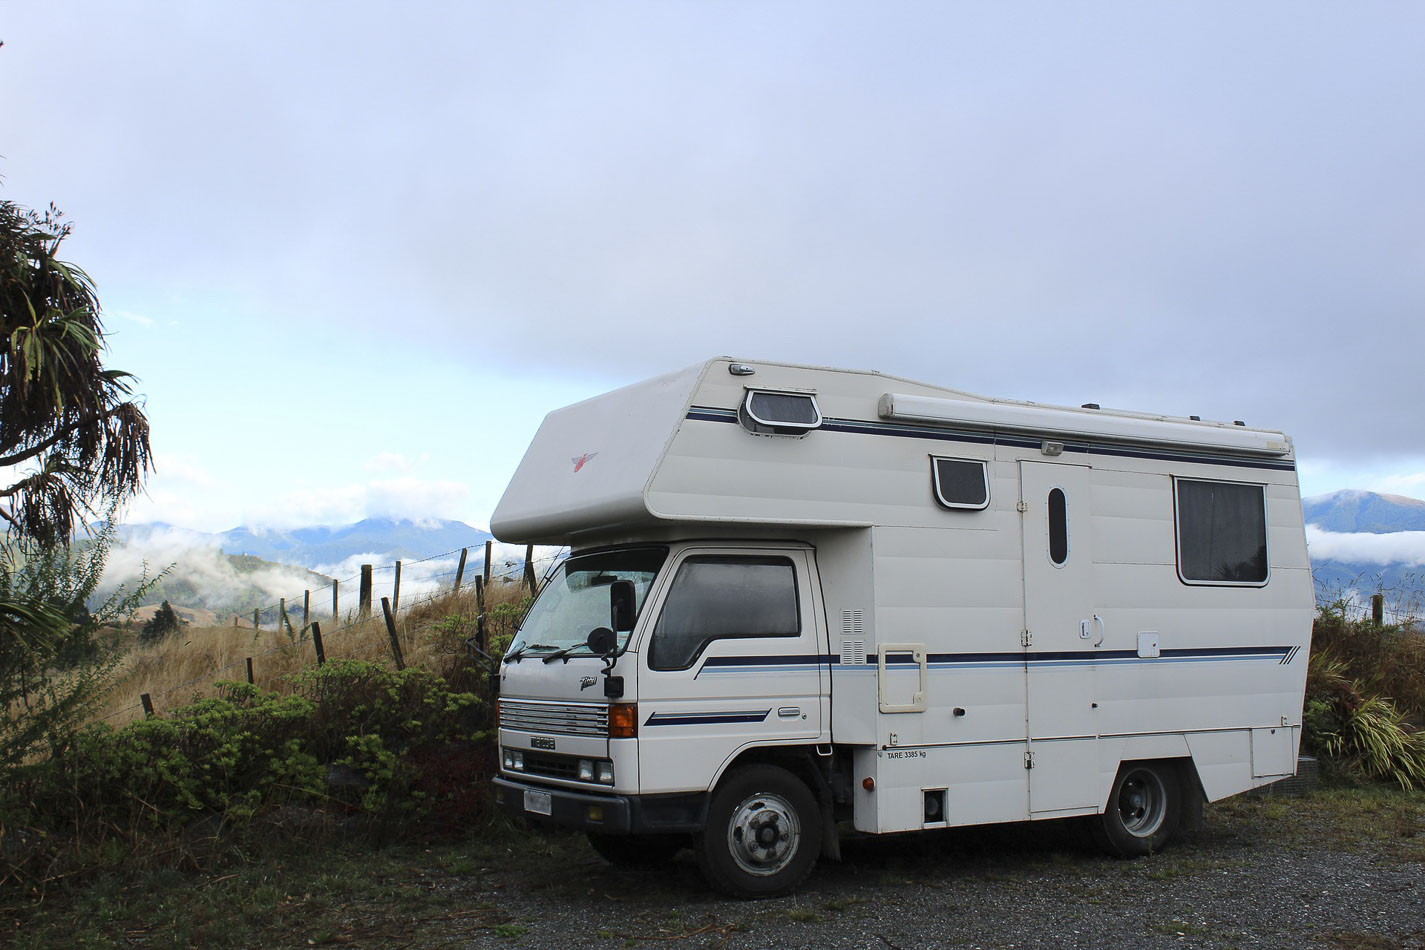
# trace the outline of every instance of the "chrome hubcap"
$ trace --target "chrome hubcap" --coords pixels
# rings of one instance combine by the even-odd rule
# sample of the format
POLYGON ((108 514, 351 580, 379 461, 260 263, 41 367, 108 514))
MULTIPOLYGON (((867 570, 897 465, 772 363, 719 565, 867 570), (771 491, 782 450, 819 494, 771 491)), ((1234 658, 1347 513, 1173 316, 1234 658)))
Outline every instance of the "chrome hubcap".
POLYGON ((1160 829, 1164 819, 1166 800, 1166 793, 1158 776, 1154 772, 1139 769, 1128 774, 1121 785, 1117 803, 1120 818, 1125 829, 1136 837, 1150 837, 1160 829))
POLYGON ((728 828, 728 851, 739 868, 749 874, 760 876, 772 875, 784 869, 794 857, 800 841, 800 822, 796 812, 788 801, 773 793, 748 797, 734 810, 728 828))

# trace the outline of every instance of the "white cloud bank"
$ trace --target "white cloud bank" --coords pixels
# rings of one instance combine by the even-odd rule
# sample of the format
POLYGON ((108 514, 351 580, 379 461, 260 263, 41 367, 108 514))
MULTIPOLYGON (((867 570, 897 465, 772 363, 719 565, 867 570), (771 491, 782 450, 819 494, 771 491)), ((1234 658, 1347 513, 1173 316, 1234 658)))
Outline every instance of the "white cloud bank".
POLYGON ((175 528, 153 528, 137 534, 124 543, 112 546, 106 561, 101 590, 111 590, 121 584, 132 588, 145 576, 150 578, 166 570, 165 588, 188 583, 198 594, 195 602, 185 602, 183 606, 225 610, 249 603, 255 594, 266 603, 275 603, 284 596, 291 603, 299 604, 303 590, 311 587, 312 580, 306 571, 281 564, 246 573, 238 572, 222 551, 209 540, 193 532, 175 528))
POLYGON ((1314 525, 1307 525, 1305 530, 1310 555, 1316 559, 1329 559, 1353 563, 1386 564, 1425 565, 1425 531, 1405 531, 1380 534, 1362 532, 1340 533, 1323 530, 1314 525))

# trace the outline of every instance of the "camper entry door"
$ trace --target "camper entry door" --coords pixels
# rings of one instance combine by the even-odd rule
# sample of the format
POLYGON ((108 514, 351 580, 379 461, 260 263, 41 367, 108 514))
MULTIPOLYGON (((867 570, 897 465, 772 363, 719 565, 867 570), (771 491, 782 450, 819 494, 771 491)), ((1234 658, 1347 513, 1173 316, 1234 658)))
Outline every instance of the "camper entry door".
POLYGON ((1036 815, 1098 806, 1096 691, 1098 654, 1105 637, 1104 622, 1094 602, 1091 490, 1091 469, 1083 464, 1020 462, 1023 540, 1025 626, 1031 637, 1025 652, 1027 723, 1030 757, 1030 811, 1036 815))

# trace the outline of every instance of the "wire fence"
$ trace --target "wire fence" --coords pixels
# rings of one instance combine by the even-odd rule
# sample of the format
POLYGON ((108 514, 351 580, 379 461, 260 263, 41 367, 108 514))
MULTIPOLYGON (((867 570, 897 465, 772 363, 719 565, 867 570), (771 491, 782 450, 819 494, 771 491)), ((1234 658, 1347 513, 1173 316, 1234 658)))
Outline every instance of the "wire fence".
POLYGON ((1358 579, 1357 583, 1345 586, 1334 583, 1325 583, 1319 579, 1315 581, 1317 609, 1341 614, 1346 620, 1354 622, 1370 622, 1383 626, 1416 628, 1425 615, 1425 590, 1414 586, 1388 587, 1370 583, 1368 579, 1358 579))
POLYGON ((107 712, 97 720, 108 721, 140 711, 151 713, 156 702, 193 688, 226 679, 225 674, 245 675, 251 683, 257 661, 284 653, 320 638, 322 652, 313 654, 314 663, 357 655, 343 635, 374 622, 376 613, 370 602, 377 599, 389 602, 393 620, 461 591, 475 590, 482 603, 504 586, 526 584, 532 597, 567 555, 568 548, 547 549, 538 556, 531 545, 523 559, 506 559, 497 567, 492 562, 493 548, 487 543, 484 558, 468 571, 468 547, 410 560, 398 560, 388 565, 362 565, 361 573, 303 593, 301 625, 294 623, 287 598, 254 610, 254 642, 262 634, 261 622, 272 622, 274 632, 287 632, 289 641, 253 653, 240 660, 216 666, 200 674, 156 692, 142 694, 138 701, 107 712), (339 592, 357 585, 356 607, 342 612, 339 592), (312 594, 329 596, 332 608, 325 612, 311 611, 312 594), (377 578, 389 578, 390 597, 377 595, 377 578), (323 621, 336 623, 330 630, 319 630, 323 621))

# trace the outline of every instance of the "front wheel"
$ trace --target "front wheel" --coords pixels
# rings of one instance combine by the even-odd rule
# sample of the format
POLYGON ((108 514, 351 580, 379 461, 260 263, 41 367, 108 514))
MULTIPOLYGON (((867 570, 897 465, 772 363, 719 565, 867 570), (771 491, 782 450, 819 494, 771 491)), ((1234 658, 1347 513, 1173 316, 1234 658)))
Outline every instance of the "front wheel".
POLYGON ((1104 812, 1093 821, 1094 838, 1109 854, 1124 858, 1141 857, 1160 850, 1177 833, 1181 812, 1181 786, 1175 766, 1162 762, 1140 762, 1123 764, 1116 777, 1104 812))
POLYGON ((696 853, 702 870, 709 883, 722 892, 738 897, 764 897, 784 893, 798 886, 812 870, 821 846, 821 817, 817 802, 804 783, 783 768, 767 765, 755 765, 740 769, 726 777, 713 794, 709 807, 707 824, 696 840, 696 853))

